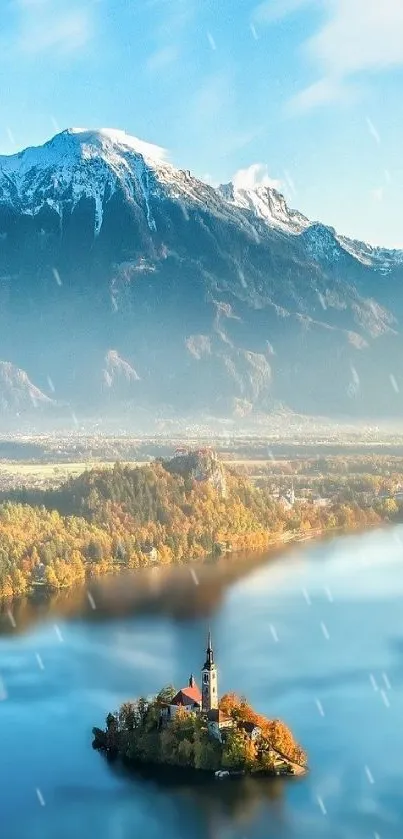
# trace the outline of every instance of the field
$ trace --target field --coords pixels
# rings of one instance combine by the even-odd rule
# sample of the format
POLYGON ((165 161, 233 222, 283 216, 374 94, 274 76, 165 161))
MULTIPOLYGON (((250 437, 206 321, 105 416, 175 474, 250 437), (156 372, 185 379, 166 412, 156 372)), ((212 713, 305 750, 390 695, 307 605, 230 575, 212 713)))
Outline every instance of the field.
MULTIPOLYGON (((85 461, 68 463, 64 462, 58 463, 30 463, 7 461, 1 461, 0 466, 0 490, 4 491, 24 487, 32 488, 37 487, 46 488, 55 487, 63 483, 70 477, 74 477, 91 468, 113 468, 113 462, 85 461)), ((138 462, 134 463, 126 462, 132 466, 140 466, 145 464, 138 462)))

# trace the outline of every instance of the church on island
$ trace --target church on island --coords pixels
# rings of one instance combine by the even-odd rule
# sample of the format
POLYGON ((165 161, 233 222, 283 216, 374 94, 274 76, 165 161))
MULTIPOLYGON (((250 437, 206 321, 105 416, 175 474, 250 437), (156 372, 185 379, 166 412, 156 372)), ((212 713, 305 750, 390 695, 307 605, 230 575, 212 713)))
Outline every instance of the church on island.
POLYGON ((254 741, 262 732, 259 726, 249 721, 236 721, 219 709, 218 679, 217 666, 214 660, 214 655, 211 638, 211 634, 209 631, 206 654, 206 658, 201 671, 201 679, 202 689, 199 688, 192 673, 187 686, 180 689, 168 703, 164 703, 161 708, 161 724, 167 724, 180 709, 190 713, 203 715, 206 719, 209 734, 221 742, 225 739, 225 731, 236 726, 241 729, 254 741))

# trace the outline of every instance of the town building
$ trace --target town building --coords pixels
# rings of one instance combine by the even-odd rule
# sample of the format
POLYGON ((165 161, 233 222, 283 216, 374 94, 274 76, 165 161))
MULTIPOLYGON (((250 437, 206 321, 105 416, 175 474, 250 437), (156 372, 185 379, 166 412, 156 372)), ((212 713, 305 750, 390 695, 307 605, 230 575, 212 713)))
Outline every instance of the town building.
POLYGON ((238 724, 238 728, 249 736, 252 741, 255 741, 260 735, 261 737, 262 732, 261 728, 255 723, 251 721, 239 721, 238 724))
POLYGON ((192 673, 189 679, 188 686, 181 689, 178 692, 173 698, 168 708, 168 716, 172 718, 180 708, 189 712, 198 713, 201 711, 202 703, 202 694, 194 679, 193 674, 192 673))
POLYGON ((287 491, 279 496, 279 502, 282 506, 285 511, 290 511, 294 506, 296 501, 294 487, 294 483, 292 482, 290 490, 287 491))
POLYGON ((141 551, 143 555, 147 558, 149 562, 156 562, 158 559, 158 552, 156 548, 151 543, 146 543, 141 546, 141 551))
POLYGON ((223 732, 234 727, 234 722, 232 718, 218 709, 212 709, 207 714, 207 722, 209 734, 222 742, 223 738, 223 732))

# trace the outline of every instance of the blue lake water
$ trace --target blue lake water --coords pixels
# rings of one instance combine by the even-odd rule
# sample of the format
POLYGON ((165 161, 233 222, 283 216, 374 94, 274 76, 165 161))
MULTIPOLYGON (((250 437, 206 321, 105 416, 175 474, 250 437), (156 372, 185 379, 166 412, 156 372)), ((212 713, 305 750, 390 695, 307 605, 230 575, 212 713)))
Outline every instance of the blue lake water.
POLYGON ((164 590, 173 583, 168 570, 157 584, 159 599, 125 614, 78 610, 67 619, 54 607, 40 610, 39 619, 20 626, 17 612, 15 629, 6 617, 0 637, 0 720, 1 836, 5 839, 160 839, 250 839, 400 839, 403 835, 403 527, 293 548, 277 559, 269 558, 240 579, 220 585, 220 597, 214 598, 214 569, 210 569, 207 594, 202 574, 197 587, 187 567, 175 572, 174 586, 183 585, 173 607, 167 608, 164 590), (281 781, 216 782, 196 786, 173 780, 169 783, 121 773, 91 749, 92 726, 103 726, 106 713, 127 698, 155 692, 162 684, 185 685, 191 670, 197 675, 203 661, 206 633, 210 624, 219 672, 219 690, 244 693, 259 712, 284 719, 309 754, 310 772, 306 778, 281 781))

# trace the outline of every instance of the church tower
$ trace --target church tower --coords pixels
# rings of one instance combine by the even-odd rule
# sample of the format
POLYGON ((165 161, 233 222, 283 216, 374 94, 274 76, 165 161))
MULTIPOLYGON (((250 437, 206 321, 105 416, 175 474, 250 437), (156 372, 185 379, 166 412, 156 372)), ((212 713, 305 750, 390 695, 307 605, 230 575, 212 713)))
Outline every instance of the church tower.
POLYGON ((208 643, 206 653, 206 660, 203 666, 202 671, 202 711, 205 712, 218 708, 218 686, 217 669, 214 660, 214 656, 211 641, 211 634, 209 630, 208 639, 208 643))

